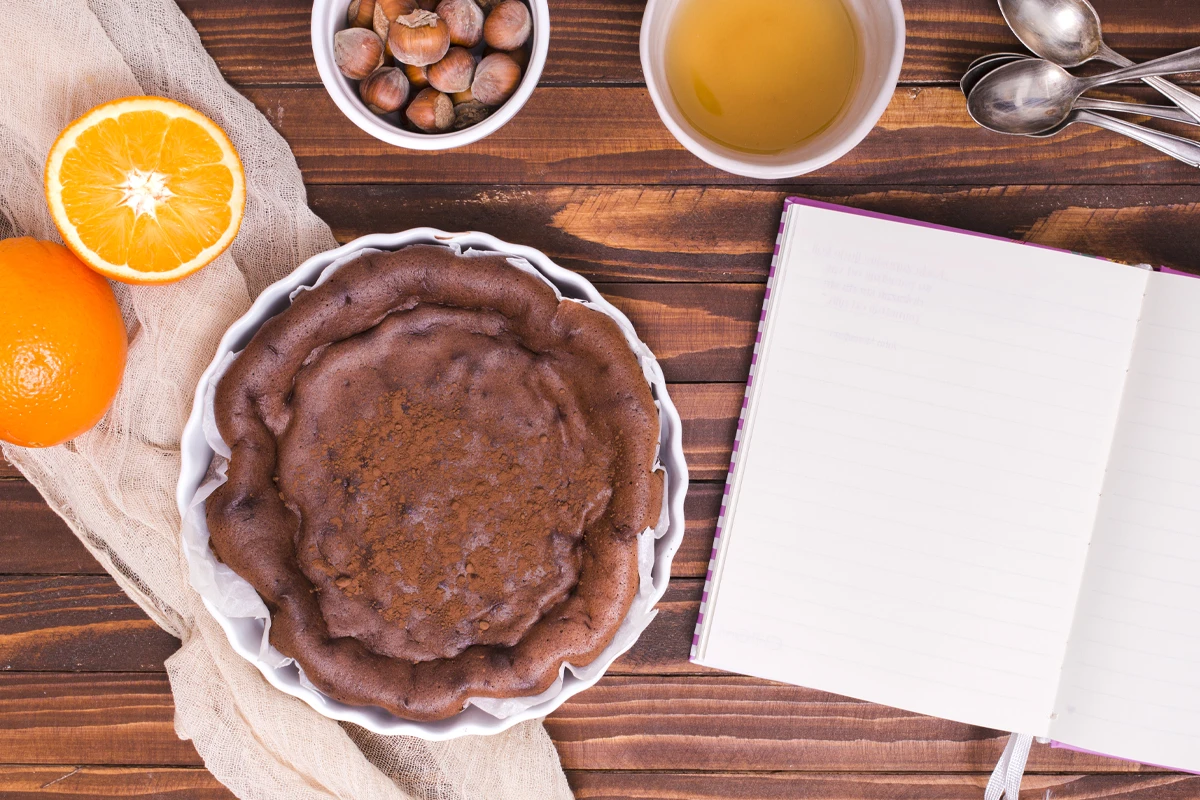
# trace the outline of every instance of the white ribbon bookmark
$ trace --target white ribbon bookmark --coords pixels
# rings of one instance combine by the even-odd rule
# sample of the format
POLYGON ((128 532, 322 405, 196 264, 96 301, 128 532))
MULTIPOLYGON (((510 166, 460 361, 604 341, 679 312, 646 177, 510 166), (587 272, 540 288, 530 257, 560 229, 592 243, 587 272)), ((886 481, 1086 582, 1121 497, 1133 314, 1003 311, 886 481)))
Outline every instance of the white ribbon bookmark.
POLYGON ((1020 788, 1025 767, 1034 737, 1032 735, 1012 733, 1006 746, 991 775, 985 790, 984 800, 1019 800, 1020 788))

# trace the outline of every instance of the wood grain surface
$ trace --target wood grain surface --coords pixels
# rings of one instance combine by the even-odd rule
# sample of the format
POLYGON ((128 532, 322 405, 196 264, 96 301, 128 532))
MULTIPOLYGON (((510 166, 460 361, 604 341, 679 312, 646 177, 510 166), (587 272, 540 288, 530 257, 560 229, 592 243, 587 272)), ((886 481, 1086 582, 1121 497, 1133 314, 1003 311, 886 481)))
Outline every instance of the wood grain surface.
MULTIPOLYGON (((955 774, 890 774, 781 772, 768 774, 732 774, 688 773, 586 772, 568 771, 568 778, 579 800, 762 800, 766 798, 802 798, 809 800, 973 800, 982 797, 987 776, 955 774)), ((1181 800, 1198 796, 1200 778, 1177 775, 1095 775, 1081 774, 1047 775, 1027 774, 1019 800, 1181 800)))
MULTIPOLYGON (((595 687, 571 699, 545 721, 566 769, 677 771, 846 771, 937 772, 952 764, 961 772, 988 772, 1003 748, 1007 734, 751 678, 720 675, 652 676, 606 675, 595 687)), ((53 764, 195 766, 202 764, 191 743, 174 737, 169 682, 165 674, 155 673, 0 672, 0 750, 7 764, 53 764)), ((1041 746, 1031 756, 1031 771, 1115 773, 1159 771, 1128 762, 1041 746)))
POLYGON ((88 798, 142 798, 146 800, 230 800, 236 797, 203 768, 85 767, 65 765, 42 766, 0 766, 0 795, 9 800, 23 800, 53 798, 60 800, 84 800, 88 798))
MULTIPOLYGON (((3 514, 4 525, 0 532, 0 581, 18 577, 101 576, 106 574, 79 541, 27 483, 17 481, 0 482, 0 510, 3 514)), ((703 578, 707 566, 723 484, 712 482, 693 482, 689 488, 685 505, 687 528, 684 542, 673 561, 672 576, 680 578, 703 578)), ((16 598, 0 595, 0 603, 17 602, 16 598)))
MULTIPOLYGON (((202 40, 229 81, 236 84, 318 84, 320 80, 311 58, 310 3, 300 0, 181 0, 180 4, 196 26, 202 40)), ((552 28, 550 52, 542 81, 544 85, 575 84, 643 84, 638 52, 638 39, 644 2, 637 0, 552 0, 552 28)), ((1021 49, 994 4, 967 0, 906 0, 907 48, 901 79, 902 83, 955 82, 969 62, 982 53, 1021 49)), ((1200 6, 1188 0, 1139 1, 1095 0, 1109 45, 1131 58, 1142 61, 1196 45, 1200 37, 1200 6)))
MULTIPOLYGON (((665 772, 620 772, 568 770, 566 775, 579 800, 758 800, 762 798, 801 797, 811 800, 951 800, 980 797, 987 779, 977 775, 945 774, 811 773, 726 773, 715 779, 711 773, 665 772)), ((56 797, 60 800, 82 800, 95 797, 150 798, 165 800, 228 800, 234 796, 203 769, 172 767, 82 767, 60 766, 0 766, 0 792, 10 800, 56 797)), ((1105 775, 1069 774, 1027 776, 1023 800, 1181 800, 1194 797, 1200 778, 1177 775, 1105 775)))
POLYGON ((1191 223, 1200 208, 1197 186, 1107 186, 1042 185, 969 187, 957 186, 816 186, 796 183, 788 186, 691 187, 635 186, 310 186, 309 201, 342 242, 373 232, 399 230, 418 223, 451 231, 485 228, 502 239, 517 240, 542 250, 557 262, 597 282, 645 282, 764 283, 784 198, 796 195, 1079 252, 1102 254, 1112 259, 1200 272, 1200 227, 1191 223))
MULTIPOLYGON (((479 184, 481 174, 492 183, 553 184, 592 183, 616 184, 725 185, 747 183, 747 179, 711 168, 687 152, 660 123, 645 87, 632 86, 542 86, 509 124, 479 143, 449 151, 396 153, 395 149, 359 130, 342 115, 322 87, 256 86, 244 90, 291 145, 308 184, 479 184)), ((978 184, 1026 183, 1035 175, 1040 183, 1194 184, 1195 169, 1122 137, 1084 125, 1073 126, 1051 140, 1006 136, 985 131, 971 122, 957 86, 899 86, 879 125, 859 146, 837 162, 805 178, 811 184, 978 184)), ((1136 88, 1124 96, 1134 99, 1149 99, 1149 91, 1136 88)))
MULTIPOLYGON (((656 621, 596 687, 573 698, 546 721, 580 800, 977 800, 1004 741, 1001 733, 691 665, 687 659, 782 200, 794 194, 1121 260, 1200 272, 1199 172, 1107 133, 1077 126, 1047 142, 992 135, 972 125, 955 82, 967 64, 981 53, 1019 48, 991 0, 904 0, 909 40, 900 84, 879 126, 848 157, 812 175, 772 185, 710 169, 684 150, 659 123, 644 86, 637 52, 643 0, 551 0, 552 47, 540 87, 512 122, 480 144, 438 154, 398 151, 369 138, 341 116, 320 85, 308 43, 311 0, 179 0, 223 74, 252 100, 295 150, 314 208, 340 240, 423 225, 452 230, 478 229, 537 248, 596 282, 658 355, 684 422, 684 444, 693 482, 686 499, 687 531, 656 621)), ((13 467, 0 459, 0 797, 231 799, 173 729, 170 687, 164 664, 179 643, 151 623, 13 467)), ((1038 745, 1020 800, 1180 800, 1200 798, 1200 778, 1038 745)), ((1138 61, 1200 44, 1200 4, 1192 0, 1095 0, 1109 45, 1138 61)), ((1108 95, 1150 101, 1148 88, 1122 85, 1108 95)))

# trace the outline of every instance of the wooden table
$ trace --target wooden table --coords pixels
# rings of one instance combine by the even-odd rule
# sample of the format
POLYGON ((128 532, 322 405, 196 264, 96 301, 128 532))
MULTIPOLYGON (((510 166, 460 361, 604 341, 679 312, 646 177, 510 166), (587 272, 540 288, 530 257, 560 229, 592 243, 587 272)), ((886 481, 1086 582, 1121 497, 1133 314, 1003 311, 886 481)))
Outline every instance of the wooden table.
MULTIPOLYGON (((687 656, 772 244, 784 196, 798 194, 1131 261, 1200 269, 1200 227, 1195 224, 1198 172, 1136 145, 1080 125, 1045 143, 987 134, 970 123, 955 81, 974 56, 1017 46, 991 0, 905 0, 910 35, 901 86, 878 128, 841 162, 787 185, 759 184, 708 168, 682 149, 659 122, 642 83, 636 45, 643 3, 633 0, 551 0, 553 28, 549 63, 533 99, 508 126, 478 146, 439 155, 394 150, 361 133, 342 117, 321 87, 310 55, 308 4, 300 0, 180 0, 225 76, 255 103, 292 145, 308 184, 310 203, 341 239, 427 224, 451 230, 474 228, 534 246, 593 280, 633 321, 664 367, 685 423, 685 445, 694 483, 687 500, 688 534, 658 620, 597 686, 570 701, 546 721, 579 798, 762 798, 976 800, 1003 745, 1002 734, 816 692, 693 667, 687 656)), ((192 746, 175 738, 164 660, 178 646, 123 595, 15 470, 0 465, 0 797, 15 798, 53 793, 57 796, 231 797, 203 768, 192 746)), ((1037 746, 1023 798, 1200 799, 1200 779, 1037 746)), ((1137 61, 1200 44, 1200 4, 1192 0, 1095 0, 1111 44, 1137 61)))

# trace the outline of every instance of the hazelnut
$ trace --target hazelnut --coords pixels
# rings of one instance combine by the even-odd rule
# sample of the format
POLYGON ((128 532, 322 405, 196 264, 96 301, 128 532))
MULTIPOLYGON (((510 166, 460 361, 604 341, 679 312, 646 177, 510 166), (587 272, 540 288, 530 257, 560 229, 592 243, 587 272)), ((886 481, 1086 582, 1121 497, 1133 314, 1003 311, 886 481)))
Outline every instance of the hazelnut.
POLYGON ((450 46, 449 30, 446 22, 433 11, 418 10, 406 15, 400 16, 393 22, 389 32, 389 43, 392 54, 400 62, 416 66, 424 66, 435 63, 444 57, 450 46))
POLYGON ((417 89, 421 89, 429 86, 429 81, 427 71, 429 67, 404 64, 400 64, 412 88, 417 89))
POLYGON ((375 0, 375 8, 373 13, 372 24, 373 29, 386 45, 391 24, 400 16, 405 15, 417 10, 416 0, 375 0))
POLYGON ((430 65, 427 69, 429 83, 438 90, 448 94, 468 90, 471 85, 475 68, 475 59, 469 51, 461 47, 452 47, 442 59, 434 64, 430 65))
POLYGON ((394 67, 380 67, 359 84, 359 92, 362 99, 371 111, 377 114, 385 114, 398 111, 407 99, 409 92, 409 82, 402 71, 394 67))
POLYGON ((351 0, 347 12, 347 24, 352 27, 370 28, 372 25, 376 0, 351 0))
POLYGON ((464 91, 452 93, 450 97, 455 106, 474 101, 473 94, 469 88, 464 91))
POLYGON ((505 53, 494 53, 485 57, 477 66, 471 88, 474 99, 486 105, 497 106, 503 103, 513 94, 520 82, 521 76, 521 69, 513 59, 505 53))
POLYGON ((504 51, 489 47, 485 47, 483 54, 485 57, 494 53, 505 53, 511 57, 521 68, 523 72, 527 69, 530 57, 530 49, 527 45, 511 51, 504 51))
POLYGON ((451 126, 455 117, 453 105, 448 96, 432 88, 427 88, 419 92, 407 108, 405 115, 414 126, 427 133, 437 133, 447 131, 451 126))
POLYGON ((491 114, 491 109, 475 100, 454 105, 454 115, 453 130, 461 130, 476 125, 491 114))
POLYGON ((528 7, 520 0, 503 0, 487 15, 483 29, 484 39, 488 45, 499 50, 508 51, 521 47, 529 39, 532 29, 532 20, 528 7))
POLYGON ((367 77, 383 63, 383 43, 372 31, 364 28, 347 28, 336 33, 334 39, 334 58, 339 69, 346 77, 355 80, 361 80, 367 77))
POLYGON ((452 45, 473 48, 482 41, 483 35, 484 13, 474 0, 441 0, 437 7, 436 11, 446 22, 449 28, 452 45))
POLYGON ((508 52, 509 56, 520 66, 523 71, 527 69, 530 58, 530 49, 527 45, 508 52))

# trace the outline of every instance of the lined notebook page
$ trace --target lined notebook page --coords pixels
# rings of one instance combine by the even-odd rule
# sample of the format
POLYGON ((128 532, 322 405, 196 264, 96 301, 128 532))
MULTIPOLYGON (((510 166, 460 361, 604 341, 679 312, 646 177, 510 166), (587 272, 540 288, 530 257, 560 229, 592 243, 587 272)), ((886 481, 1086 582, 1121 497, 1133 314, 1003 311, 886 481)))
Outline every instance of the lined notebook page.
POLYGON ((1150 279, 1125 398, 1086 569, 1076 622, 1071 638, 1052 736, 1076 746, 1155 764, 1200 770, 1200 569, 1200 279, 1156 273, 1150 279))
POLYGON ((816 688, 928 714, 1008 730, 1045 734, 1047 730, 1148 272, 1063 253, 796 204, 789 209, 762 350, 753 384, 696 658, 705 665, 816 688))

